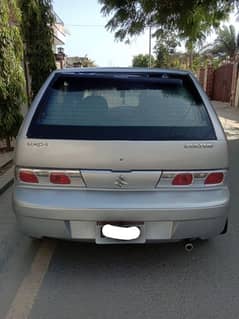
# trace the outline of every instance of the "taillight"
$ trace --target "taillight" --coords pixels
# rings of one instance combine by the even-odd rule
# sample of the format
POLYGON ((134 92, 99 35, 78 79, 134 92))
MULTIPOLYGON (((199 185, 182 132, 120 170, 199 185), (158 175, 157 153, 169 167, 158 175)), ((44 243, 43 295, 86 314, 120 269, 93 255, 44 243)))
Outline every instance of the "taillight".
POLYGON ((50 176, 50 182, 54 184, 71 184, 71 180, 70 180, 69 176, 65 175, 67 174, 61 173, 51 173, 50 176))
POLYGON ((215 173, 210 173, 207 177, 204 183, 204 184, 208 185, 213 184, 218 184, 222 183, 224 178, 224 174, 221 172, 213 172, 215 173))
POLYGON ((84 187, 86 186, 82 178, 80 170, 60 170, 48 169, 26 168, 18 168, 17 166, 15 176, 16 174, 17 179, 21 184, 21 182, 28 183, 34 183, 38 186, 51 186, 56 185, 63 186, 63 185, 71 187, 84 187))
POLYGON ((35 172, 25 170, 21 170, 19 173, 19 178, 22 182, 29 183, 39 183, 38 177, 33 173, 35 172))
POLYGON ((193 175, 189 173, 181 173, 183 174, 179 174, 175 176, 172 182, 172 185, 183 186, 192 184, 193 179, 193 175))

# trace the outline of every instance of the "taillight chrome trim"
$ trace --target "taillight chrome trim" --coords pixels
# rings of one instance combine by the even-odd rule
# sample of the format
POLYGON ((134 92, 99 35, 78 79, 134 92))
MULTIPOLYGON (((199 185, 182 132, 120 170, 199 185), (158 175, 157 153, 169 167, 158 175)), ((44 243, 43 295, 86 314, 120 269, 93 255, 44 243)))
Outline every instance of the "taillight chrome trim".
MULTIPOLYGON (((218 170, 186 171, 161 171, 161 174, 159 174, 157 183, 154 187, 155 190, 164 189, 198 189, 196 188, 204 189, 221 186, 226 184, 227 178, 227 170, 225 169, 218 170), (177 175, 182 175, 184 174, 192 174, 192 182, 187 185, 173 185, 173 181, 177 175), (223 173, 223 179, 221 183, 213 184, 204 184, 208 176, 214 173, 223 173)), ((67 187, 65 188, 75 187, 86 188, 87 186, 80 170, 48 169, 38 169, 21 167, 16 167, 15 171, 15 175, 17 183, 22 185, 26 185, 37 187, 67 187), (58 184, 50 182, 50 175, 53 173, 58 173, 63 174, 69 177, 71 182, 70 184, 58 184), (36 175, 38 179, 38 183, 33 183, 21 181, 19 175, 21 171, 30 172, 36 175)))
POLYGON ((162 173, 157 185, 157 189, 160 188, 169 188, 167 187, 174 188, 203 188, 201 187, 207 188, 220 186, 224 185, 227 177, 227 172, 229 172, 225 169, 220 169, 216 170, 212 170, 192 171, 162 171, 162 173), (192 174, 192 181, 193 182, 188 185, 173 185, 172 183, 174 179, 175 179, 177 175, 182 175, 184 174, 192 174), (208 176, 213 173, 222 173, 223 175, 223 179, 221 183, 211 184, 205 184, 205 182, 208 176))
POLYGON ((80 170, 70 170, 48 169, 44 169, 22 168, 16 167, 15 171, 15 175, 17 182, 24 185, 41 186, 50 186, 69 187, 73 187, 71 186, 80 187, 85 187, 85 184, 81 174, 80 170), (69 177, 71 182, 70 184, 62 184, 52 183, 50 180, 50 176, 52 173, 61 174, 63 174, 69 177), (38 183, 31 183, 25 182, 20 179, 20 174, 22 171, 31 172, 36 175, 38 179, 38 183))

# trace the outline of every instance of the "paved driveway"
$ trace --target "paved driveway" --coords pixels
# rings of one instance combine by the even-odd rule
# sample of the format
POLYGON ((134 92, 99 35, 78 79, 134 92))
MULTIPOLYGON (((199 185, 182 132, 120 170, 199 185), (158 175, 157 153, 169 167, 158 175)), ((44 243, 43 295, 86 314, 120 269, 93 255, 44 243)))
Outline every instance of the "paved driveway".
POLYGON ((213 104, 219 116, 221 122, 227 135, 228 140, 235 140, 239 139, 239 110, 235 108, 230 107, 229 104, 221 102, 213 101, 213 104))

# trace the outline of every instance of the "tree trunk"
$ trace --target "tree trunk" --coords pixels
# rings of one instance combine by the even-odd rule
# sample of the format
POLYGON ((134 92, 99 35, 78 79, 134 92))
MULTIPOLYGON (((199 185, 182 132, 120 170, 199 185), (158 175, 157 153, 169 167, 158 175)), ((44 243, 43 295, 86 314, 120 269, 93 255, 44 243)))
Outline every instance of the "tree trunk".
POLYGON ((23 58, 24 64, 24 70, 26 85, 26 91, 28 107, 29 108, 31 104, 31 82, 30 78, 29 67, 25 52, 25 48, 24 51, 24 60, 23 58))
POLYGON ((7 144, 6 149, 7 151, 11 151, 12 150, 11 143, 11 138, 10 137, 6 137, 6 146, 7 144))
POLYGON ((189 54, 189 69, 191 70, 192 69, 193 61, 193 51, 190 51, 189 54))

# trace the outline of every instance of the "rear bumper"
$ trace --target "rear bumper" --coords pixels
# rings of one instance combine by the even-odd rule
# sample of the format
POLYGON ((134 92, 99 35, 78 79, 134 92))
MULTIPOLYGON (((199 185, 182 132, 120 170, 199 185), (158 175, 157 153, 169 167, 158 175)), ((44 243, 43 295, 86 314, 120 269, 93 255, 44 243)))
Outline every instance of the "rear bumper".
POLYGON ((228 214, 229 208, 229 192, 226 186, 219 189, 188 191, 183 190, 177 191, 154 191, 150 192, 116 191, 96 191, 76 190, 38 189, 27 188, 15 186, 13 198, 13 205, 18 220, 24 232, 35 237, 52 237, 69 239, 90 240, 95 240, 97 235, 96 222, 127 222, 144 223, 146 241, 161 240, 177 240, 189 238, 208 238, 213 237, 219 234, 223 231, 228 214), (172 226, 170 231, 166 236, 162 229, 163 222, 170 222, 172 226), (76 223, 78 228, 77 237, 72 230, 72 224, 76 223))

